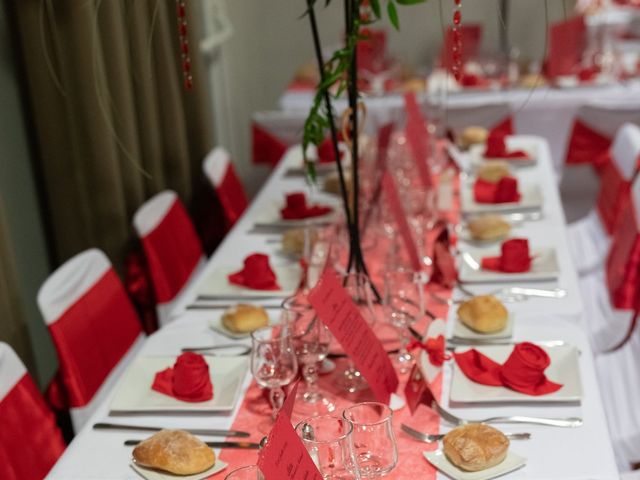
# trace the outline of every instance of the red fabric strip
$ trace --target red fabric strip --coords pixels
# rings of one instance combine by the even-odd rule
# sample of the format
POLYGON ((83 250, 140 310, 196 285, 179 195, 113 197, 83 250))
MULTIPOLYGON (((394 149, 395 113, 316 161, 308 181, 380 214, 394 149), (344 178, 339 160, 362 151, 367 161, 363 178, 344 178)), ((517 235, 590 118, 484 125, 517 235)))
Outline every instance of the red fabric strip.
POLYGON ((602 155, 605 155, 611 145, 612 140, 606 135, 599 132, 589 126, 579 119, 575 119, 571 134, 565 160, 565 164, 586 164, 590 163, 596 166, 601 161, 602 155))
POLYGON ((254 122, 252 128, 252 160, 254 164, 266 164, 271 166, 275 166, 283 156, 287 149, 287 145, 275 136, 254 122))
POLYGON ((227 228, 231 228, 245 211, 248 205, 248 201, 242 185, 236 174, 231 162, 228 167, 222 182, 216 189, 216 193, 222 205, 227 224, 227 228))
POLYGON ((622 309, 626 310, 635 309, 635 300, 638 290, 640 267, 640 231, 636 219, 636 209, 631 206, 624 210, 620 223, 623 227, 618 229, 613 239, 606 265, 606 279, 612 305, 617 309, 622 309))

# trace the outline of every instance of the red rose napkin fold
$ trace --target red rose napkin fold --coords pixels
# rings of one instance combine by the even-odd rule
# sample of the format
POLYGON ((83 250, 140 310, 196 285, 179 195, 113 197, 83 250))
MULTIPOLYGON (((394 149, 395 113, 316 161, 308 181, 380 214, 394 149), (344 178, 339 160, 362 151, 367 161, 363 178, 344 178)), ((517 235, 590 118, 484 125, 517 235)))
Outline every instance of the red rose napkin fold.
POLYGON ((180 355, 173 366, 156 373, 151 389, 186 402, 202 402, 207 401, 213 398, 213 388, 209 373, 209 367, 202 355, 191 352, 187 352, 180 355))
POLYGON ((491 132, 487 139, 484 157, 489 158, 516 159, 528 159, 529 157, 528 153, 522 150, 508 151, 506 146, 505 135, 501 132, 491 132))
MULTIPOLYGON (((335 161, 335 153, 334 151, 332 137, 328 136, 318 147, 318 160, 320 164, 324 164, 331 163, 335 161)), ((338 131, 337 136, 338 143, 343 141, 342 133, 338 131)), ((341 161, 344 153, 339 150, 339 151, 341 161)))
POLYGON ((490 83, 488 79, 478 74, 472 73, 463 73, 460 80, 461 85, 465 87, 487 87, 490 83))
POLYGON ((506 362, 501 365, 474 349, 461 353, 454 353, 454 359, 464 374, 472 381, 491 386, 502 386, 528 395, 537 396, 552 393, 560 389, 563 385, 551 381, 545 376, 544 371, 550 364, 549 356, 540 346, 527 342, 523 342, 516 345, 506 362))
POLYGON ((279 290, 280 288, 277 282, 276 276, 269 264, 269 259, 267 255, 256 253, 245 258, 243 269, 228 276, 229 282, 233 284, 246 287, 257 290, 279 290))
POLYGON ((302 219, 315 217, 327 214, 332 211, 331 207, 320 205, 307 205, 306 197, 303 192, 297 192, 286 195, 286 206, 281 211, 282 219, 302 219))
POLYGON ((527 239, 515 238, 502 243, 501 248, 501 255, 494 257, 484 257, 481 261, 481 266, 483 269, 509 273, 515 273, 526 272, 530 270, 532 258, 529 254, 529 247, 527 239))
POLYGON ((521 196, 518 190, 518 180, 513 177, 507 176, 502 178, 495 183, 479 178, 475 182, 473 188, 474 198, 477 203, 503 203, 518 202, 521 196))

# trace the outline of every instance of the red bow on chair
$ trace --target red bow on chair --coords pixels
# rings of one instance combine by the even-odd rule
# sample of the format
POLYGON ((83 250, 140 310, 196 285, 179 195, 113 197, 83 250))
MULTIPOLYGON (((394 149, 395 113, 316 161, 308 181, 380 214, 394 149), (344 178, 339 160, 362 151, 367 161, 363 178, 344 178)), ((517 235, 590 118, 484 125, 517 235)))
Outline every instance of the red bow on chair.
POLYGON ((410 342, 407 348, 408 350, 412 350, 416 348, 419 348, 427 352, 430 363, 435 366, 442 366, 445 360, 449 360, 452 356, 445 354, 445 339, 443 335, 440 335, 434 338, 429 338, 423 343, 419 342, 415 339, 410 342))

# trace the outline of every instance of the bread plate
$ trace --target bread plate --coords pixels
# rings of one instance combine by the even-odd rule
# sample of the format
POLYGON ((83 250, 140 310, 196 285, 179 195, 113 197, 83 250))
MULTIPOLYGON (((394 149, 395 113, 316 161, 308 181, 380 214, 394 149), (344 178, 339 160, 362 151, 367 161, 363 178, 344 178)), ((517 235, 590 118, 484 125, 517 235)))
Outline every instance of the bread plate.
POLYGON ((517 158, 485 157, 486 144, 477 144, 470 147, 468 152, 471 159, 471 164, 473 168, 477 169, 486 161, 499 160, 506 161, 511 167, 521 167, 534 166, 537 162, 538 153, 536 144, 526 140, 515 137, 508 137, 506 141, 508 151, 522 150, 528 154, 528 158, 517 158))
POLYGON ((235 406, 238 400, 241 386, 248 368, 248 356, 228 356, 204 357, 208 364, 214 392, 213 399, 202 402, 185 402, 153 390, 151 388, 156 373, 175 364, 176 356, 147 357, 143 356, 137 358, 130 364, 119 383, 115 394, 110 405, 110 411, 119 413, 146 412, 196 412, 207 413, 231 411, 235 406))
MULTIPOLYGON (((518 403, 576 402, 582 399, 583 393, 579 364, 579 351, 574 345, 560 345, 558 346, 541 346, 550 357, 551 363, 545 371, 547 378, 552 381, 564 385, 558 391, 549 394, 537 396, 528 395, 500 386, 488 386, 474 382, 465 376, 454 360, 449 401, 459 403, 499 403, 503 402, 518 403)), ((494 345, 490 346, 474 346, 477 351, 502 364, 512 352, 514 345, 494 345)), ((473 347, 456 348, 457 353, 466 351, 473 347)))
POLYGON ((222 471, 229 465, 218 458, 217 457, 214 465, 210 468, 200 473, 191 475, 177 475, 141 466, 136 463, 133 458, 130 467, 143 478, 147 480, 174 480, 178 479, 183 480, 203 480, 222 471))
POLYGON ((441 449, 433 451, 425 451, 423 454, 429 463, 454 480, 489 480, 506 474, 523 467, 526 463, 526 458, 516 454, 509 450, 505 459, 499 464, 484 470, 473 472, 465 471, 458 468, 449 461, 443 451, 441 449))
POLYGON ((495 203, 479 203, 475 201, 473 194, 473 181, 468 181, 460 188, 461 200, 461 207, 463 215, 474 215, 484 213, 499 213, 529 210, 541 209, 543 202, 542 194, 538 185, 532 184, 522 184, 518 187, 522 198, 517 202, 495 203))
POLYGON ((540 247, 531 249, 530 254, 533 258, 530 271, 522 272, 508 273, 482 269, 480 265, 483 257, 496 256, 500 255, 500 250, 498 246, 493 248, 466 248, 464 252, 461 252, 461 259, 459 273, 459 278, 460 282, 476 283, 534 281, 554 280, 558 278, 559 274, 559 265, 555 249, 551 247, 540 247))
POLYGON ((332 223, 338 216, 340 211, 340 207, 336 205, 335 199, 331 198, 327 201, 327 197, 323 196, 322 198, 307 198, 308 205, 319 204, 331 207, 333 210, 323 215, 301 219, 283 219, 280 212, 284 205, 284 201, 278 201, 266 202, 256 214, 254 223, 262 227, 287 228, 303 227, 308 225, 332 223))

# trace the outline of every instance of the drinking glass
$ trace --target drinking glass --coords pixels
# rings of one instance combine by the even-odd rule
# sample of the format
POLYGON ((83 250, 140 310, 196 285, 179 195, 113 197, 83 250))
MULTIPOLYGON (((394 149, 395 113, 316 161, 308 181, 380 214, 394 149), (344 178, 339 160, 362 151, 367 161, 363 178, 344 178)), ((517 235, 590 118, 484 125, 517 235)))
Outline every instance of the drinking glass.
POLYGON ((335 408, 335 403, 318 389, 317 382, 319 375, 319 365, 327 356, 331 339, 331 333, 324 323, 315 315, 315 311, 311 307, 298 306, 287 309, 283 313, 283 321, 287 322, 292 335, 292 340, 298 363, 302 365, 302 375, 306 385, 298 389, 298 400, 295 407, 307 415, 317 415, 332 412, 335 408))
POLYGON ((356 461, 352 439, 353 424, 341 417, 336 415, 321 415, 303 420, 296 427, 296 431, 321 474, 324 480, 358 480, 362 478, 356 461))
POLYGON ((247 466, 241 467, 230 472, 225 478, 225 480, 263 480, 264 477, 256 465, 247 466))
POLYGON ((362 478, 374 478, 384 476, 394 469, 398 460, 397 446, 392 423, 392 410, 384 404, 376 402, 364 402, 351 406, 343 411, 343 418, 349 421, 353 426, 352 436, 355 456, 362 478))
POLYGON ((290 383, 297 376, 298 366, 291 335, 288 325, 284 323, 263 327, 252 332, 251 372, 259 386, 270 389, 269 397, 272 409, 272 418, 274 421, 284 401, 284 392, 282 387, 290 383))
POLYGON ((400 349, 391 359, 400 373, 405 373, 411 369, 414 358, 406 348, 410 340, 409 327, 422 316, 424 309, 424 292, 425 282, 423 273, 400 268, 387 271, 385 275, 385 283, 384 300, 385 314, 389 323, 397 329, 400 342, 400 349))

